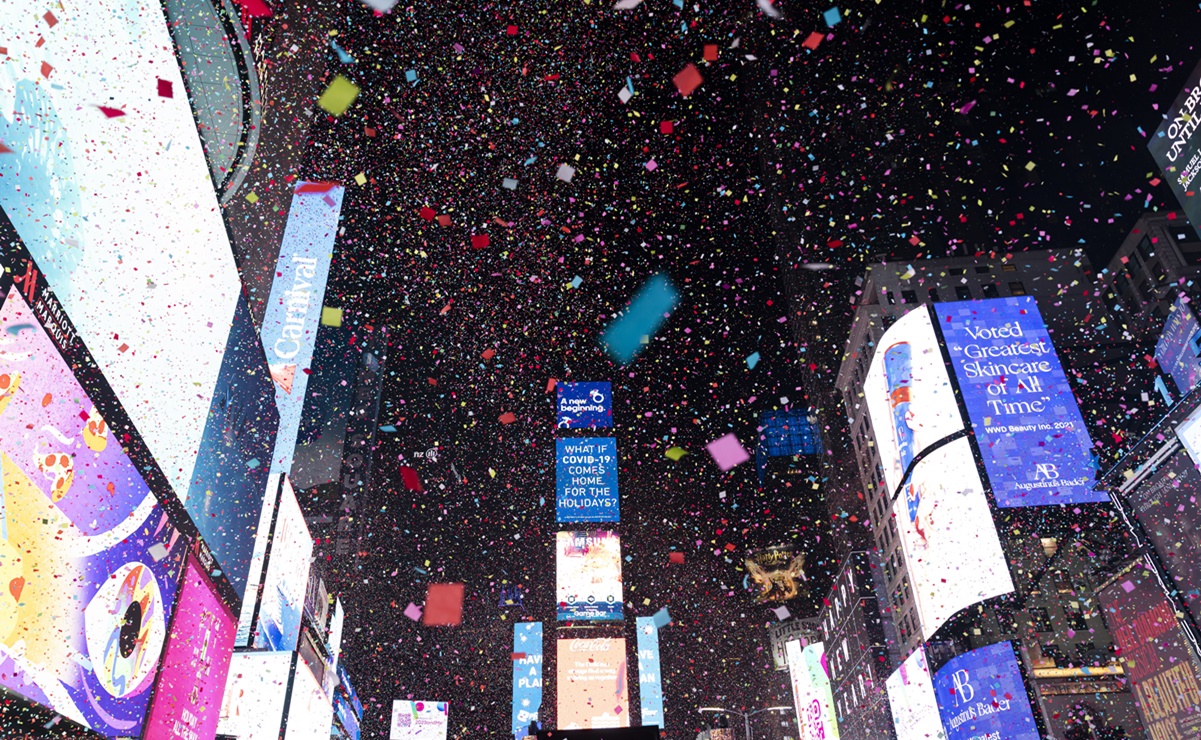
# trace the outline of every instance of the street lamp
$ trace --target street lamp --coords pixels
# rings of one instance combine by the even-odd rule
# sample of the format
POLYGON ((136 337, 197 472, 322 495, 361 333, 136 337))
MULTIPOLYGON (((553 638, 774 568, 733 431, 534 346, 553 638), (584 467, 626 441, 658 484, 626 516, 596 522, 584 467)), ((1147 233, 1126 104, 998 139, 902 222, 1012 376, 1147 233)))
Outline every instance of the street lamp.
POLYGON ((730 714, 739 716, 744 719, 745 736, 746 740, 751 740, 752 736, 751 731, 750 718, 761 713, 773 711, 792 711, 794 707, 788 706, 773 706, 755 710, 748 713, 744 713, 740 711, 717 707, 703 707, 698 709, 698 712, 702 714, 708 712, 730 714))

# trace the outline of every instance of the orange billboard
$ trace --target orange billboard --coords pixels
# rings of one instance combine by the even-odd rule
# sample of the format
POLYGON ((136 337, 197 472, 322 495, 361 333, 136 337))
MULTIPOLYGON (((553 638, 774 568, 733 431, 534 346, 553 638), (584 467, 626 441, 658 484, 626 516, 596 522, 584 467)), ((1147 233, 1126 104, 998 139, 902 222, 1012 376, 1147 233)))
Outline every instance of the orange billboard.
POLYGON ((629 726, 626 645, 624 638, 576 638, 558 640, 557 651, 557 727, 562 730, 583 729, 599 729, 629 726))

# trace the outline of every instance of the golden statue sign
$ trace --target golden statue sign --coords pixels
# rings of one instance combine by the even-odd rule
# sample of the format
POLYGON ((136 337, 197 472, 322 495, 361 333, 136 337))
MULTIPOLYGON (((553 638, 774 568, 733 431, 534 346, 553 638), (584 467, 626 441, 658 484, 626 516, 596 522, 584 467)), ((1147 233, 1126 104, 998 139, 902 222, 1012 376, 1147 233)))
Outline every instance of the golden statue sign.
POLYGON ((802 592, 807 592, 804 583, 807 579, 803 570, 805 555, 801 553, 797 553, 793 545, 779 545, 771 547, 749 551, 744 562, 751 579, 758 592, 755 597, 756 603, 779 602, 790 600, 802 592))

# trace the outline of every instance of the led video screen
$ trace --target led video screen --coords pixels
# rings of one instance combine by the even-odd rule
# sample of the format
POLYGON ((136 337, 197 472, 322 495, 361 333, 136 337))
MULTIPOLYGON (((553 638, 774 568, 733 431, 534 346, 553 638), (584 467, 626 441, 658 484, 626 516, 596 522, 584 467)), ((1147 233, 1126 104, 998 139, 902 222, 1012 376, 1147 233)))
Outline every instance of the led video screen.
POLYGON ((1157 342, 1153 356, 1162 369, 1171 376, 1180 394, 1188 394, 1201 380, 1201 360, 1194 353, 1191 343, 1201 329, 1190 305, 1181 297, 1177 298, 1169 314, 1166 318, 1162 332, 1157 342))
POLYGON ((538 720, 542 702, 543 690, 543 626, 541 622, 521 622, 513 625, 513 654, 511 730, 515 737, 523 736, 531 721, 538 720))
POLYGON ((0 156, 0 181, 22 185, 0 187, 0 204, 17 230, 178 496, 186 496, 241 287, 231 248, 159 0, 48 4, 39 0, 6 0, 0 4, 0 28, 4 28, 4 63, 0 68, 0 139, 11 152, 0 156))
POLYGON ((665 723, 658 628, 653 617, 636 617, 637 665, 639 680, 640 714, 640 725, 645 726, 655 725, 662 729, 666 727, 665 723))
POLYGON ((946 735, 941 723, 932 680, 924 649, 921 645, 886 679, 886 688, 897 740, 945 740, 946 735))
POLYGON ((1163 121, 1148 142, 1148 148, 1170 188, 1195 228, 1201 227, 1201 198, 1198 199, 1196 177, 1201 168, 1201 137, 1196 136, 1201 113, 1197 106, 1201 99, 1201 63, 1187 76, 1187 83, 1168 109, 1163 121))
POLYGON ((17 282, 0 294, 0 472, 0 598, 0 685, 109 737, 140 733, 166 639, 186 546, 118 439, 111 434, 104 415, 81 385, 71 367, 91 364, 56 300, 31 275, 33 263, 25 263, 26 271, 10 274, 17 282))
POLYGON ((393 700, 390 740, 446 740, 449 717, 448 712, 448 702, 393 700))
POLYGON ((294 651, 297 647, 302 615, 314 545, 290 481, 285 477, 272 538, 266 574, 263 585, 254 647, 262 649, 294 651))
POLYGON ((1092 490, 1097 467, 1091 457, 1092 441, 1035 300, 1029 296, 936 304, 934 308, 974 431, 998 508, 1108 501, 1108 493, 1092 490))
POLYGON ((823 643, 817 642, 802 646, 798 639, 786 643, 792 692, 801 740, 839 740, 839 730, 831 688, 830 678, 827 669, 823 643))
POLYGON ((557 640, 557 729, 567 730, 629 727, 626 643, 623 638, 573 638, 557 640))
POLYGON ((1039 740, 1039 735, 1012 643, 1006 641, 974 650, 954 657, 939 669, 934 678, 935 696, 948 740, 977 740, 981 738, 1003 738, 1007 740, 1039 740))
POLYGON ((283 740, 328 740, 333 722, 333 710, 332 701, 324 691, 320 683, 303 659, 298 657, 296 661, 292 681, 283 740))
POLYGON ((616 439, 609 437, 556 439, 556 515, 558 523, 593 522, 620 522, 616 439))
POLYGON ((282 652, 235 652, 232 657, 217 729, 217 734, 233 736, 241 740, 278 740, 282 723, 294 654, 282 652))
POLYGON ((611 531, 562 531, 557 533, 556 544, 557 616, 558 621, 577 620, 598 621, 621 620, 623 615, 623 596, 620 545, 620 535, 611 531))
POLYGON ((556 389, 558 428, 568 429, 587 428, 612 428, 612 397, 611 384, 607 382, 565 382, 557 384, 556 389))

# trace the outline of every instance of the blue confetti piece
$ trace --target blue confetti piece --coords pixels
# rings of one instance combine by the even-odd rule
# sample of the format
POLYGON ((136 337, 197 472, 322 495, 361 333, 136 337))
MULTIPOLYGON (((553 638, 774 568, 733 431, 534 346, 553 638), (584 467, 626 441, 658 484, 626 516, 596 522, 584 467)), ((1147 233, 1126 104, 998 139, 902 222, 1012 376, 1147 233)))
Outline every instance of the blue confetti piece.
POLYGON ((746 359, 746 363, 749 369, 754 369, 760 360, 760 355, 757 351, 749 355, 746 359))
POLYGON ((379 428, 380 431, 392 433, 397 431, 396 427, 392 425, 384 425, 379 428))
POLYGON ((418 79, 416 70, 412 69, 405 71, 405 77, 408 82, 415 83, 418 79))
POLYGON ((582 278, 579 276, 575 276, 571 282, 572 288, 578 288, 582 283, 582 278))
POLYGON ((659 274, 654 276, 643 285, 625 312, 609 324, 601 338, 601 342, 620 364, 627 364, 641 351, 642 337, 653 335, 665 319, 665 315, 675 307, 680 296, 665 274, 659 274))
POLYGON ((663 628, 672 622, 671 618, 667 608, 663 607, 652 616, 652 622, 656 628, 663 628))
POLYGON ((247 469, 255 469, 260 466, 260 461, 256 458, 252 458, 246 462, 247 469))
POLYGON ((839 8, 836 6, 824 11, 823 16, 827 25, 832 28, 839 23, 842 19, 839 8))

